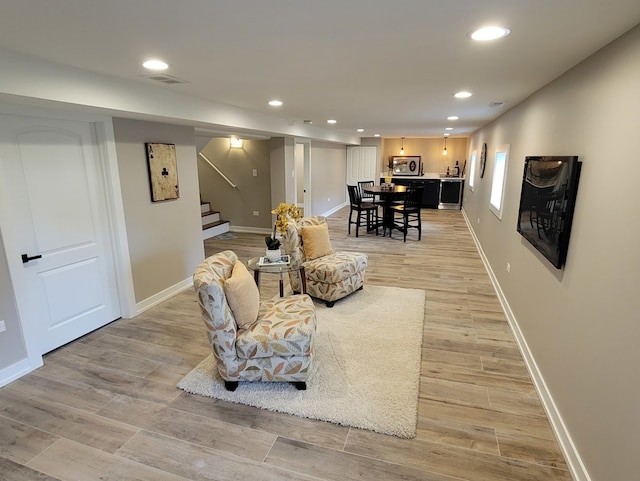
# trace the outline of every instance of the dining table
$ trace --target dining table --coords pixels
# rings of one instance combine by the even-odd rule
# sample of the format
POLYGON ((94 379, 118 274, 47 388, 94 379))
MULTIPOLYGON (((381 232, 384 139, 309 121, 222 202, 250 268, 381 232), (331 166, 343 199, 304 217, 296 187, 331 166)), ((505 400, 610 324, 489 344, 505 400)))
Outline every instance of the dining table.
POLYGON ((396 202, 405 198, 407 190, 407 186, 399 185, 386 186, 384 185, 363 186, 363 192, 377 196, 383 201, 383 219, 381 225, 383 229, 383 236, 387 235, 385 230, 389 229, 390 237, 394 224, 393 212, 390 207, 396 202))

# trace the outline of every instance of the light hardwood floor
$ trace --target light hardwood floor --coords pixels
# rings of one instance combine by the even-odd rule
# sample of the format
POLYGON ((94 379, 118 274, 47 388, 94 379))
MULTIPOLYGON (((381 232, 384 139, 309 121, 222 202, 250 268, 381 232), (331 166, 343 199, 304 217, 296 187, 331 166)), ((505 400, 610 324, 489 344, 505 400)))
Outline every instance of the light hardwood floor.
MULTIPOLYGON (((44 367, 0 389, 0 478, 4 481, 44 480, 79 481, 102 480, 333 480, 526 481, 568 480, 572 479, 460 211, 423 210, 423 238, 419 243, 414 230, 404 244, 396 231, 393 239, 367 234, 347 236, 348 207, 328 218, 333 248, 360 251, 370 255, 365 285, 392 285, 424 289, 427 297, 424 331, 417 437, 406 440, 186 394, 174 385, 210 352, 193 293, 190 289, 133 319, 117 321, 46 356, 44 367)), ((237 234, 235 239, 205 241, 206 255, 227 249, 234 250, 244 261, 263 252, 263 235, 237 234)), ((277 276, 263 275, 260 294, 268 297, 277 293, 277 276)))

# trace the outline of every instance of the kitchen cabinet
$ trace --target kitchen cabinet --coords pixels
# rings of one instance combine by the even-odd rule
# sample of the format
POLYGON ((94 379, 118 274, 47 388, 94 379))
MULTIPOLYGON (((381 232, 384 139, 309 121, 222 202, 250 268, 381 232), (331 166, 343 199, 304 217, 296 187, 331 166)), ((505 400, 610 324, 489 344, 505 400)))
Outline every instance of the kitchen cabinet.
MULTIPOLYGON (((424 187, 422 202, 422 208, 445 209, 461 209, 464 182, 464 178, 460 177, 445 177, 439 174, 425 174, 425 177, 401 177, 395 176, 391 179, 394 184, 408 186, 411 184, 418 184, 424 187)), ((381 177, 379 182, 383 185, 385 178, 381 177)))
MULTIPOLYGON (((437 209, 440 201, 440 179, 410 178, 403 178, 393 177, 392 182, 397 185, 409 186, 411 184, 423 185, 422 208, 430 208, 437 209)), ((380 179, 381 184, 385 182, 384 177, 380 179)))

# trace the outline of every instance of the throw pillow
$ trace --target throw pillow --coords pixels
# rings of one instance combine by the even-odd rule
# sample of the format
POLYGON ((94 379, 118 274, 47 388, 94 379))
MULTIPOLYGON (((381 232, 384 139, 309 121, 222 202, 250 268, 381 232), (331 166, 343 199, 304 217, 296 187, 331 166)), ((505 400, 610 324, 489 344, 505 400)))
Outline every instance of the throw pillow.
POLYGON ((305 257, 309 260, 331 254, 334 252, 331 246, 328 228, 328 224, 322 223, 324 224, 304 226, 301 227, 301 232, 305 255, 305 257))
POLYGON ((225 281, 223 287, 227 301, 239 328, 246 328, 258 318, 259 302, 260 297, 258 288, 252 276, 242 262, 236 260, 232 271, 232 275, 225 281))

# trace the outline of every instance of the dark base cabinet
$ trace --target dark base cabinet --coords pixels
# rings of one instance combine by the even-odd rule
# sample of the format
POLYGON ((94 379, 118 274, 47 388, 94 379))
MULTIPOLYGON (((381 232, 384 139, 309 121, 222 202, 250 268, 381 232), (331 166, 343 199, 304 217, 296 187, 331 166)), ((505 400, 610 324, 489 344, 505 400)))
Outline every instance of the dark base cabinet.
MULTIPOLYGON (((445 209, 459 209, 461 208, 464 179, 460 178, 452 178, 430 179, 418 178, 414 179, 400 178, 393 178, 392 182, 397 185, 409 186, 411 184, 418 184, 424 187, 422 202, 422 208, 445 209)), ((384 183, 385 179, 381 177, 380 184, 384 183)))
MULTIPOLYGON (((421 185, 424 187, 422 201, 422 208, 430 208, 437 209, 440 202, 440 187, 441 183, 439 179, 403 179, 393 178, 392 182, 397 185, 408 186, 413 183, 421 185)), ((379 180, 381 184, 385 182, 384 177, 379 180)))

